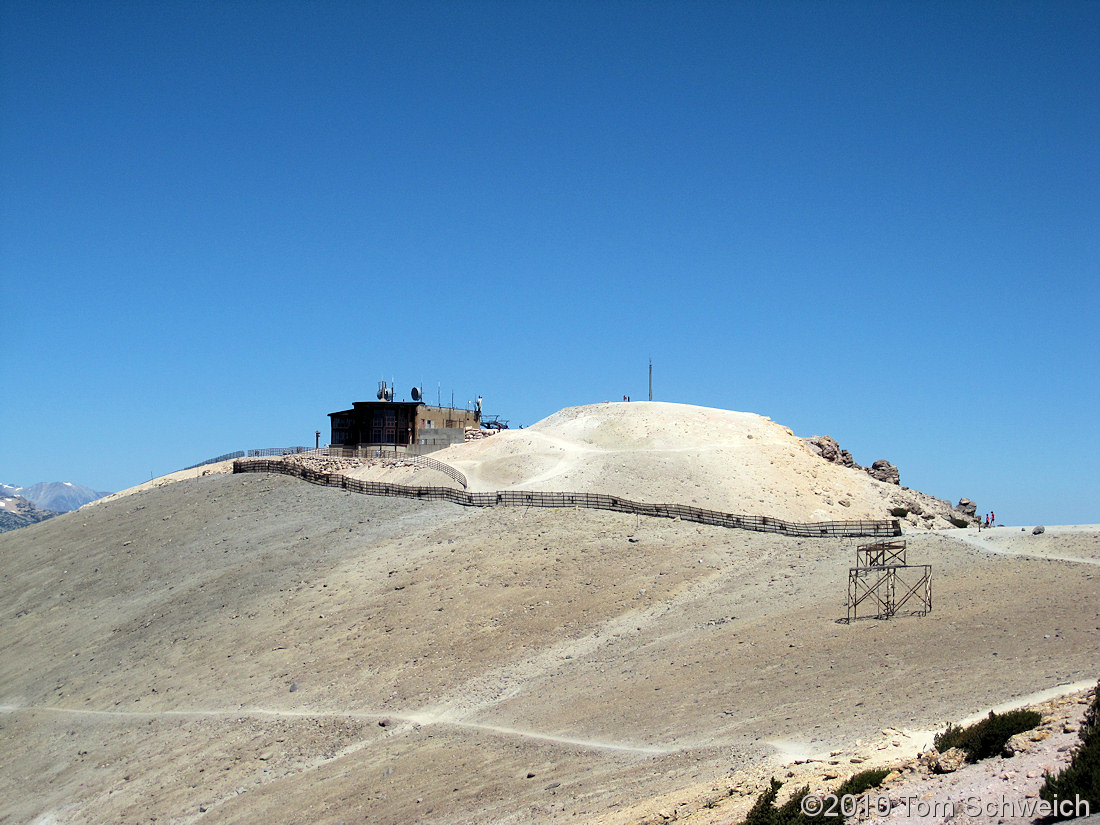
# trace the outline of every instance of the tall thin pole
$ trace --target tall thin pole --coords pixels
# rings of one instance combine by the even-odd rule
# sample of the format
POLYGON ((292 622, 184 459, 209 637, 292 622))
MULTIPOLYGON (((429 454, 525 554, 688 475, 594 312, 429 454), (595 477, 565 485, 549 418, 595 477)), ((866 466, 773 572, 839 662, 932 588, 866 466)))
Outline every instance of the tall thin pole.
POLYGON ((653 388, 652 379, 653 375, 652 364, 652 359, 649 359, 649 401, 653 401, 653 388))

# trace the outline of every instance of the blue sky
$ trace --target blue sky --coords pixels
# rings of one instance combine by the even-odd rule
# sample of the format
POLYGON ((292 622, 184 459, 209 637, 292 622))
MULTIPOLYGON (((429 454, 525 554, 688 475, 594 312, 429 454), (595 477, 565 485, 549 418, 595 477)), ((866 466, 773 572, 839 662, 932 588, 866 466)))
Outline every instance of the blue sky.
POLYGON ((527 425, 565 406, 647 394, 647 359, 653 358, 655 399, 764 413, 802 435, 831 434, 864 465, 883 457, 900 466, 902 483, 953 500, 965 495, 1009 523, 1099 523, 1100 3, 545 2, 541 3, 13 2, 0 2, 0 258, 3 275, 0 482, 73 481, 113 491, 232 449, 312 443, 315 428, 328 435, 327 413, 373 397, 380 378, 463 402, 483 394, 487 411, 527 425))

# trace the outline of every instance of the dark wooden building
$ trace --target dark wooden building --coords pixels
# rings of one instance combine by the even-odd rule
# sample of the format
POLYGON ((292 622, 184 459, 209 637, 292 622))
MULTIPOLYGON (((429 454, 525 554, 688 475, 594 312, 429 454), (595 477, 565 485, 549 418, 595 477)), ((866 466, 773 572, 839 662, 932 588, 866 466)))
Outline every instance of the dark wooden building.
POLYGON ((353 447, 383 445, 397 447, 415 445, 424 441, 422 436, 425 432, 446 429, 464 432, 466 427, 480 427, 480 412, 461 409, 428 406, 422 402, 372 401, 368 402, 354 402, 351 409, 328 414, 331 421, 331 445, 353 447))

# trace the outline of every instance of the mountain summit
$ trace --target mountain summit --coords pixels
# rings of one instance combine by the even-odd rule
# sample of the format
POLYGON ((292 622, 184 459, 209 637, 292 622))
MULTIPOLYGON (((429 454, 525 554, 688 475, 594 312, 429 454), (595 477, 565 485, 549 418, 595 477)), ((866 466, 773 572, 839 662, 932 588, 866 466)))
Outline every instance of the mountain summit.
POLYGON ((505 430, 492 437, 453 446, 431 456, 462 471, 472 492, 508 489, 595 492, 641 501, 678 503, 736 513, 760 514, 797 522, 891 518, 903 512, 904 528, 949 528, 966 516, 945 500, 900 486, 896 467, 883 460, 868 470, 838 463, 810 439, 800 439, 788 428, 762 415, 666 402, 600 403, 564 409, 523 430, 505 430))
POLYGON ((102 497, 108 493, 95 491, 85 486, 68 482, 40 482, 27 487, 12 487, 5 485, 5 495, 17 495, 31 502, 40 509, 58 512, 68 512, 77 509, 87 503, 102 497))

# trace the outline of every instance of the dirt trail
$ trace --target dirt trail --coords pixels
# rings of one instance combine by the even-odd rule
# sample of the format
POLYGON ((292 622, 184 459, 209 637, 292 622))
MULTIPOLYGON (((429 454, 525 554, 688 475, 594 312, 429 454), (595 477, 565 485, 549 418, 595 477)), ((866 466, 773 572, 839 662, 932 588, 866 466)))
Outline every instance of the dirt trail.
MULTIPOLYGON (((1004 538, 1002 531, 1015 528, 991 528, 981 533, 975 530, 962 530, 945 533, 948 538, 965 543, 992 555, 1066 562, 1096 566, 1100 566, 1100 559, 1066 554, 1037 549, 1022 550, 1004 546, 998 543, 997 538, 1004 538)), ((1049 529, 1052 536, 1058 535, 1060 530, 1057 526, 1049 529)), ((1077 529, 1065 533, 1080 532, 1077 529)))
POLYGON ((747 805, 783 761, 769 742, 801 748, 800 755, 843 754, 806 767, 806 781, 857 769, 852 759, 870 744, 879 758, 899 758, 917 732, 1053 685, 1094 679, 1100 636, 1100 575, 1094 567, 1031 557, 1100 558, 1096 528, 988 538, 996 549, 1030 552, 1030 556, 995 554, 959 540, 964 531, 907 535, 912 558, 935 566, 936 608, 925 618, 840 625, 853 541, 799 539, 597 511, 485 509, 355 495, 275 475, 217 475, 148 490, 1 536, 0 731, 7 751, 0 769, 0 821, 29 822, 46 815, 62 825, 147 821, 231 825, 257 822, 494 823, 642 822, 672 802, 683 818, 737 784, 747 805))
MULTIPOLYGON (((671 747, 643 746, 554 735, 512 727, 465 721, 453 718, 447 712, 417 711, 406 713, 374 712, 322 709, 308 711, 270 708, 186 709, 159 711, 136 711, 69 708, 54 706, 24 706, 0 705, 0 713, 9 714, 32 712, 88 717, 146 719, 183 718, 218 718, 235 719, 245 717, 264 719, 278 718, 299 719, 346 719, 362 721, 390 723, 396 720, 410 726, 438 725, 488 732, 505 736, 566 745, 583 748, 649 754, 666 754, 680 749, 671 747)), ((389 731, 390 735, 400 733, 402 729, 398 727, 389 731)))
MULTIPOLYGON (((564 640, 540 649, 535 655, 505 666, 492 669, 464 684, 449 697, 423 711, 436 720, 458 723, 487 711, 518 696, 536 680, 543 679, 568 668, 570 664, 595 654, 610 641, 628 639, 651 627, 658 618, 685 605, 698 602, 714 591, 723 583, 724 574, 716 573, 695 582, 669 599, 640 610, 631 610, 610 619, 582 637, 564 640)), ((658 746, 652 752, 668 752, 676 748, 658 746)))
POLYGON ((832 464, 809 450, 789 429, 760 415, 661 402, 606 403, 566 409, 522 430, 505 430, 492 437, 450 447, 433 456, 463 471, 475 491, 513 489, 597 492, 645 502, 691 504, 727 512, 765 515, 796 522, 889 518, 891 509, 900 507, 928 518, 908 517, 909 528, 950 527, 949 517, 959 517, 948 502, 875 480, 864 471, 832 464))

